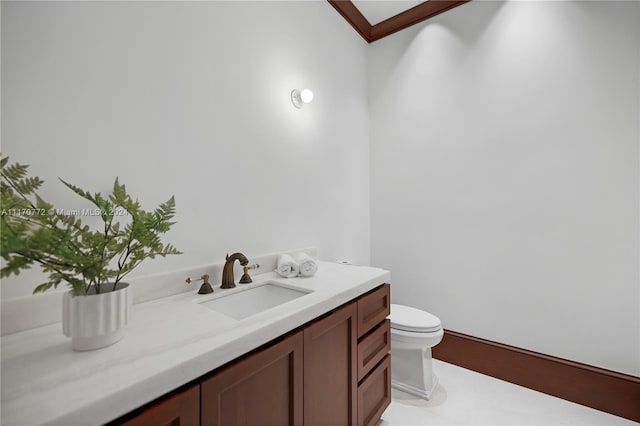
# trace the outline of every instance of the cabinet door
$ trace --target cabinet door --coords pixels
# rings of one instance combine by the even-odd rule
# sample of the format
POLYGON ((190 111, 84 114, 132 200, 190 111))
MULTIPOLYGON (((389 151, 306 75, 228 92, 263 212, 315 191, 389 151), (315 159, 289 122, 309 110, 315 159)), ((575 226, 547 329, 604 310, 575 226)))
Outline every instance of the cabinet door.
POLYGON ((150 425, 159 426, 196 426, 200 424, 199 395, 200 385, 195 385, 185 390, 167 397, 152 405, 137 416, 122 424, 122 426, 146 426, 150 425))
POLYGON ((355 425, 357 421, 357 336, 356 320, 357 310, 355 302, 335 311, 328 316, 311 324, 304 331, 304 426, 329 425, 338 425, 342 426, 355 425))
POLYGON ((302 425, 302 390, 303 382, 302 357, 303 339, 301 331, 273 345, 240 360, 215 372, 213 376, 201 382, 201 421, 203 426, 273 426, 302 425))

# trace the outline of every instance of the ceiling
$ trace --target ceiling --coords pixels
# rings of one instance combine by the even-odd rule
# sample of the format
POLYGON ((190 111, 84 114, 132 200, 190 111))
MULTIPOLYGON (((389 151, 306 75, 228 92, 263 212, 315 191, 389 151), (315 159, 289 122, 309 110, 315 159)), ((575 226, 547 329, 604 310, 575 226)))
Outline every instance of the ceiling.
POLYGON ((371 25, 374 25, 389 18, 405 11, 424 2, 422 1, 392 0, 351 0, 356 7, 364 16, 371 25))
POLYGON ((454 8, 462 5, 471 0, 431 0, 423 1, 401 0, 327 0, 346 21, 369 43, 373 42, 391 34, 454 8))

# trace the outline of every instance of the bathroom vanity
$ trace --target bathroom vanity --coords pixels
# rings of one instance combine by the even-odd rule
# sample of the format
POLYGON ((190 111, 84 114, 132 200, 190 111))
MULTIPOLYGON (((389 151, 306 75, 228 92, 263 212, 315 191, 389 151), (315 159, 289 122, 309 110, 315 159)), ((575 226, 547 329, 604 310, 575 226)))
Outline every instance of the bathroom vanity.
POLYGON ((380 269, 319 262, 319 271, 314 277, 283 279, 269 273, 257 275, 253 283, 226 290, 215 287, 214 295, 200 296, 192 292, 135 305, 125 339, 111 347, 91 352, 72 352, 68 341, 59 334, 59 324, 26 331, 2 337, 2 424, 49 424, 200 425, 258 424, 297 425, 331 424, 348 425, 374 425, 390 401, 390 333, 388 321, 390 298, 389 273, 380 269), (218 311, 225 298, 261 288, 280 287, 302 292, 301 296, 237 319, 218 311))
POLYGON ((221 426, 226 425, 375 425, 390 401, 390 336, 389 321, 385 319, 389 314, 389 285, 385 284, 358 298, 248 354, 200 378, 196 382, 133 413, 112 423, 129 426, 158 425, 197 425, 221 426))

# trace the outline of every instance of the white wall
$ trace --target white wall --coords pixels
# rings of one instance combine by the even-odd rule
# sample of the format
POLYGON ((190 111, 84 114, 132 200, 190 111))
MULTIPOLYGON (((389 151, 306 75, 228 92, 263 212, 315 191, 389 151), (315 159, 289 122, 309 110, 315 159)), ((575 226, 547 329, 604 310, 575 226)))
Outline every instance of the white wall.
MULTIPOLYGON (((367 45, 326 2, 2 2, 2 154, 30 165, 33 173, 46 180, 45 194, 63 208, 85 207, 55 178, 61 177, 90 191, 109 191, 116 175, 148 209, 176 194, 178 223, 167 236, 185 255, 150 261, 137 270, 137 276, 220 262, 227 252, 241 251, 249 256, 314 245, 325 260, 348 258, 359 264, 369 263, 369 195, 367 73, 367 45), (301 110, 293 108, 289 98, 292 88, 314 89, 315 101, 301 110)), ((30 294, 43 277, 27 273, 2 281, 3 299, 30 294)))
MULTIPOLYGON (((638 286, 639 187, 639 4, 635 2, 474 2, 367 46, 327 2, 2 2, 2 153, 28 165, 47 182, 45 193, 65 208, 83 207, 56 181, 57 175, 93 191, 108 191, 116 174, 149 209, 175 193, 179 222, 167 238, 186 253, 182 256, 151 261, 138 270, 137 276, 220 262, 226 252, 241 250, 248 256, 313 245, 324 259, 347 258, 366 265, 369 261, 369 187, 371 183, 371 263, 393 270, 394 301, 416 305, 440 316, 446 328, 632 374, 640 375, 640 296, 638 286), (294 87, 312 87, 316 96, 314 103, 299 111, 291 106, 288 96, 294 87), (371 134, 371 182, 369 176, 369 130, 371 134)), ((42 277, 32 273, 2 281, 2 299, 28 295, 42 277)))
POLYGON ((640 4, 636 2, 473 2, 373 44, 370 53, 371 188, 372 264, 392 269, 394 301, 416 306, 438 315, 447 329, 640 376, 639 214, 640 68, 640 4))

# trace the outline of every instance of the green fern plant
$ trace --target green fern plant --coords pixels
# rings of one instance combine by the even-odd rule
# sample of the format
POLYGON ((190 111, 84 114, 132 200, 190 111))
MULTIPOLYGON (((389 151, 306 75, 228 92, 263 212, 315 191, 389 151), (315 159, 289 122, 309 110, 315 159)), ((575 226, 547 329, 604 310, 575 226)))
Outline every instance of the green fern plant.
POLYGON ((17 163, 9 164, 9 157, 0 159, 0 254, 5 262, 0 271, 0 277, 4 278, 38 264, 48 276, 48 280, 35 288, 34 293, 43 292, 64 282, 68 285, 75 296, 103 292, 108 288, 115 289, 117 284, 145 259, 182 253, 173 246, 162 242, 161 235, 167 232, 176 223, 171 221, 175 215, 175 200, 173 196, 152 211, 142 210, 140 203, 128 194, 124 185, 116 178, 111 192, 107 197, 99 193, 92 194, 60 179, 65 186, 81 197, 91 202, 95 208, 73 211, 56 208, 38 195, 38 190, 44 182, 40 178, 28 176, 28 166, 17 163), (98 215, 102 220, 102 229, 94 230, 82 223, 81 216, 98 215))

